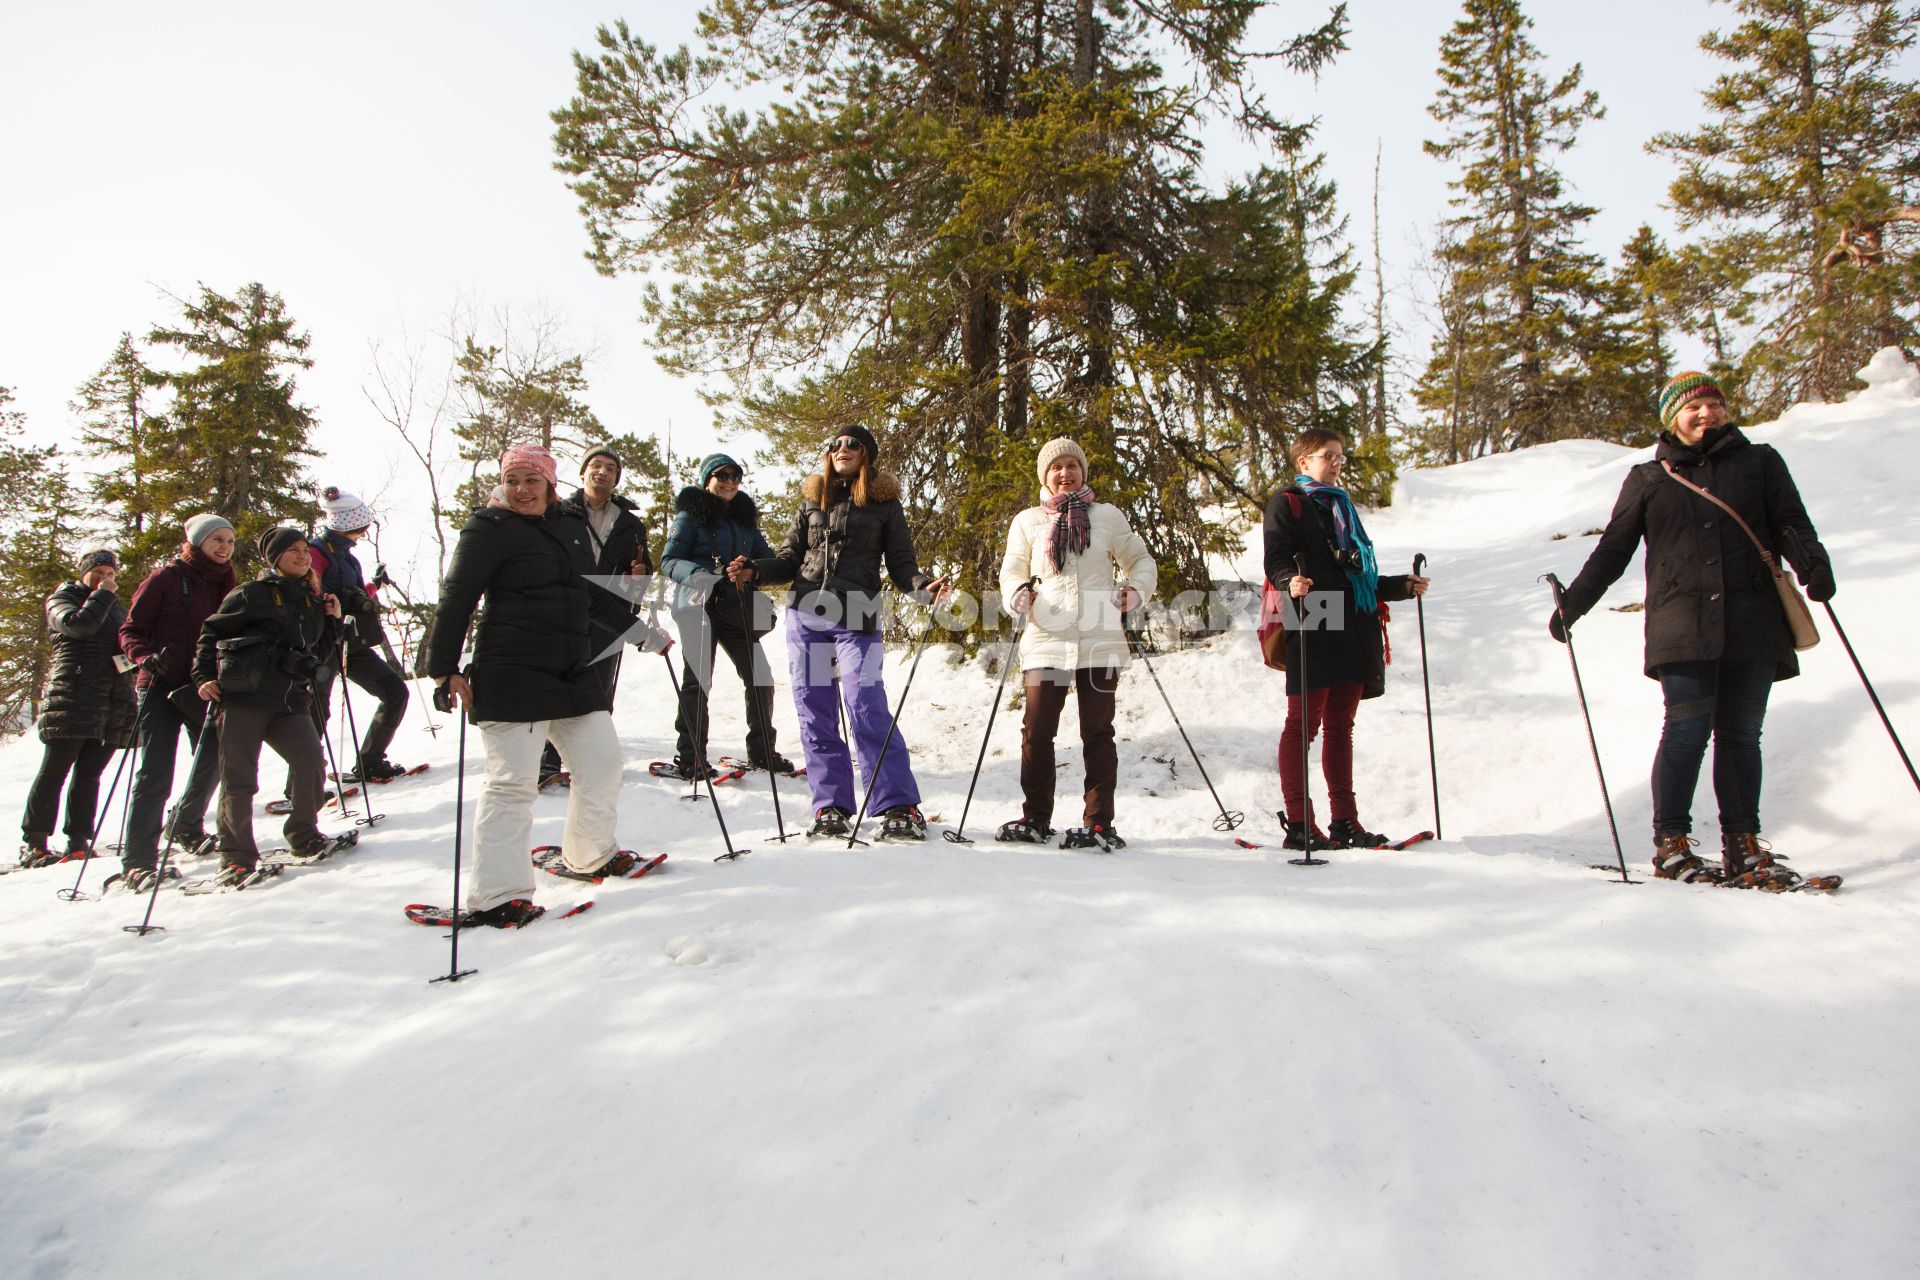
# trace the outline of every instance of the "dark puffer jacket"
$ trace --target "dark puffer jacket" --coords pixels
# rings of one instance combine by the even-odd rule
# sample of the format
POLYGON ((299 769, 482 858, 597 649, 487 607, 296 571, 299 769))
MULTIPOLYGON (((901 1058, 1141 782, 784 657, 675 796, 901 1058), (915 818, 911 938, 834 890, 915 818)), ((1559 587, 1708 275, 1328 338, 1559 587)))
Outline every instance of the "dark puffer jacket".
POLYGON ((875 472, 869 477, 867 505, 855 505, 845 484, 836 483, 832 495, 826 494, 824 476, 815 472, 803 481, 801 506, 778 554, 753 561, 757 581, 765 584, 794 583, 792 607, 840 619, 852 630, 871 631, 879 622, 882 565, 898 590, 918 593, 930 579, 919 571, 909 530, 899 498, 900 484, 890 473, 875 472))
POLYGON ((150 677, 143 668, 136 678, 141 688, 156 679, 162 695, 187 683, 203 623, 239 584, 231 564, 217 564, 197 553, 184 553, 151 572, 135 591, 119 636, 126 655, 137 662, 144 662, 165 650, 156 676, 150 677))
POLYGON ((484 596, 468 678, 473 690, 473 721, 531 722, 565 718, 610 709, 604 684, 591 668, 590 593, 598 590, 584 579, 596 571, 585 526, 556 505, 543 516, 531 517, 493 506, 475 513, 460 533, 425 648, 425 674, 435 679, 456 674, 467 629, 484 596))
MULTIPOLYGON (((662 553, 662 572, 677 585, 672 608, 678 623, 685 628, 684 615, 705 611, 737 623, 741 606, 739 591, 718 570, 740 555, 757 562, 774 558, 774 552, 760 528, 758 510, 751 497, 741 491, 726 503, 704 488, 687 485, 676 498, 677 513, 662 553)), ((752 631, 761 635, 773 628, 772 605, 762 593, 746 588, 752 631)))
MULTIPOLYGON (((627 575, 637 559, 643 575, 650 576, 654 570, 647 544, 648 529, 635 513, 635 504, 616 493, 608 500, 618 511, 604 541, 596 546, 584 488, 558 504, 559 513, 576 517, 587 532, 587 545, 596 565, 591 572, 597 576, 615 577, 627 575)), ((626 636, 633 623, 633 607, 616 592, 593 587, 589 597, 593 651, 598 654, 626 636)))
MULTIPOLYGON (((1304 660, 1301 653, 1302 633, 1290 630, 1287 635, 1286 686, 1288 694, 1300 693, 1300 673, 1304 666, 1309 690, 1352 684, 1362 685, 1362 698, 1379 697, 1385 690, 1384 638, 1378 612, 1361 613, 1356 606, 1351 581, 1336 559, 1336 528, 1331 511, 1291 484, 1276 493, 1268 504, 1264 521, 1264 570, 1268 579, 1284 593, 1295 570, 1295 556, 1304 554, 1313 594, 1338 590, 1342 598, 1337 614, 1340 628, 1308 631, 1304 660)), ((1382 603, 1410 599, 1408 575, 1380 575, 1376 595, 1382 603)))
POLYGON ((1784 548, 1801 557, 1790 561, 1804 582, 1816 563, 1825 572, 1828 561, 1783 459, 1771 447, 1753 444, 1736 428, 1729 425, 1690 448, 1663 433, 1653 461, 1637 465, 1627 475, 1604 533, 1577 577, 1565 589, 1563 609, 1569 623, 1583 617, 1623 573, 1642 537, 1647 542, 1644 674, 1657 679, 1660 666, 1677 660, 1770 659, 1776 663, 1776 681, 1798 675, 1798 665, 1785 618, 1768 569, 1739 525, 1705 498, 1690 492, 1667 475, 1659 463, 1668 460, 1679 474, 1732 506, 1776 558, 1784 548))
POLYGON ((366 581, 363 568, 354 553, 354 541, 328 528, 309 543, 317 552, 314 562, 321 578, 322 591, 336 596, 340 601, 343 618, 353 619, 354 625, 349 634, 349 645, 352 650, 372 649, 386 640, 378 604, 366 581))
POLYGON ((63 585, 46 600, 46 613, 52 637, 51 672, 37 732, 43 742, 64 739, 103 741, 119 748, 131 744, 134 731, 136 706, 132 676, 119 673, 113 659, 122 652, 118 631, 127 614, 112 591, 91 589, 76 580, 63 585))
POLYGON ((304 712, 310 705, 312 675, 339 644, 339 627, 305 580, 273 574, 237 587, 204 623, 194 653, 192 679, 196 685, 219 680, 222 705, 304 712))

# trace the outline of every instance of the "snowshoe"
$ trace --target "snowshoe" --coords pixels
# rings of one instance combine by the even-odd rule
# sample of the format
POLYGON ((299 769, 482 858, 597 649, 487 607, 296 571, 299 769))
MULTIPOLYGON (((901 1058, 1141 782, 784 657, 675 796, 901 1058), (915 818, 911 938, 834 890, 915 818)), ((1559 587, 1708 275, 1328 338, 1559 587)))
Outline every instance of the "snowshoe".
POLYGON ((1773 852, 1765 843, 1752 833, 1730 833, 1723 835, 1722 869, 1725 887, 1756 889, 1766 892, 1832 892, 1841 886, 1842 878, 1836 875, 1808 877, 1785 865, 1785 856, 1773 852))
POLYGON ((538 780, 538 790, 545 791, 553 787, 570 788, 570 772, 560 770, 541 774, 538 780))
POLYGON ((675 761, 671 762, 657 761, 648 766, 652 776, 690 782, 707 781, 718 784, 736 781, 745 776, 748 770, 746 765, 737 765, 723 769, 715 769, 711 764, 675 761))
POLYGON ((771 772, 791 778, 804 778, 808 772, 805 768, 796 766, 791 760, 775 753, 763 759, 745 759, 724 755, 717 759, 722 769, 740 769, 771 772))
POLYGON ((211 886, 216 889, 247 890, 283 874, 284 864, 263 861, 251 866, 238 863, 228 863, 212 878, 211 886))
POLYGON ((193 833, 175 835, 171 837, 175 853, 180 858, 195 859, 213 856, 218 848, 218 839, 216 835, 202 831, 193 833))
POLYGON ((1023 817, 1001 825, 995 837, 1000 842, 1018 843, 1049 844, 1056 833, 1055 829, 1040 823, 1035 823, 1023 817))
POLYGON ((17 865, 22 869, 35 869, 55 864, 60 859, 45 847, 30 845, 21 845, 17 865))
MULTIPOLYGON (((518 928, 547 914, 545 908, 524 900, 515 900, 484 912, 472 912, 427 904, 410 904, 404 909, 408 919, 414 923, 432 927, 449 927, 456 923, 463 928, 485 923, 498 928, 518 928), (503 909, 510 907, 517 909, 510 913, 503 909)), ((557 918, 563 919, 580 915, 594 906, 594 899, 588 899, 557 913, 557 918)))
POLYGON ((647 858, 628 850, 619 850, 597 869, 589 872, 577 871, 565 863, 560 846, 538 846, 532 852, 532 860, 535 867, 545 872, 566 878, 599 883, 608 878, 639 878, 662 865, 668 859, 665 854, 647 858))
POLYGON ((1684 834, 1670 834, 1656 837, 1654 856, 1652 860, 1655 877, 1689 883, 1721 884, 1725 878, 1720 868, 1713 867, 1691 850, 1699 842, 1684 834))
POLYGON ((356 828, 331 836, 324 836, 319 843, 289 850, 290 856, 301 863, 318 862, 356 846, 361 832, 356 828))
POLYGON ((363 761, 360 767, 348 774, 348 782, 383 785, 403 777, 412 776, 427 769, 426 764, 409 768, 403 767, 383 758, 379 760, 363 761))
POLYGON ((545 908, 526 899, 514 899, 485 910, 468 913, 463 923, 469 926, 483 925, 496 928, 507 929, 524 927, 545 914, 545 908))
MULTIPOLYGON (((116 887, 134 894, 149 893, 161 877, 156 869, 148 867, 136 867, 127 869, 109 878, 103 883, 102 892, 110 892, 116 887)), ((169 882, 182 880, 181 872, 171 865, 166 868, 164 880, 169 882)))
POLYGON ((1065 849, 1087 848, 1109 853, 1124 847, 1126 843, 1113 828, 1097 824, 1089 826, 1070 828, 1062 838, 1060 848, 1065 849))
POLYGON ((1326 838, 1338 847, 1351 848, 1383 848, 1391 843, 1386 835, 1365 830, 1356 819, 1335 819, 1330 822, 1326 838))
POLYGON ((815 819, 808 833, 809 838, 842 838, 849 835, 851 814, 848 810, 835 806, 826 806, 816 812, 815 819))
POLYGON ((913 805, 901 805, 885 811, 881 814, 881 827, 877 838, 883 840, 925 841, 927 833, 927 823, 919 808, 913 805))
MULTIPOLYGON (((323 806, 339 806, 343 797, 350 798, 359 795, 360 787, 356 785, 349 785, 341 792, 328 788, 323 795, 323 806)), ((293 813, 293 806, 290 798, 282 797, 267 801, 264 811, 273 816, 284 816, 293 813)))

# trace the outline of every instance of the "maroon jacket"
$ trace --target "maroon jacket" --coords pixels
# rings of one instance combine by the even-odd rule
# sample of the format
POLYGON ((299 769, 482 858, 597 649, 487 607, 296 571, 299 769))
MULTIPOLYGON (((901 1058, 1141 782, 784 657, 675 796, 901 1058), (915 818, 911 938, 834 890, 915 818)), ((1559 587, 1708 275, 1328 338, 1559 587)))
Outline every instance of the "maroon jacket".
MULTIPOLYGON (((181 555, 152 571, 136 590, 120 630, 121 646, 126 655, 138 663, 163 649, 167 650, 156 675, 161 694, 187 682, 203 622, 214 613, 237 582, 231 564, 219 565, 181 555)), ((155 679, 142 669, 137 678, 140 687, 145 688, 155 679)))

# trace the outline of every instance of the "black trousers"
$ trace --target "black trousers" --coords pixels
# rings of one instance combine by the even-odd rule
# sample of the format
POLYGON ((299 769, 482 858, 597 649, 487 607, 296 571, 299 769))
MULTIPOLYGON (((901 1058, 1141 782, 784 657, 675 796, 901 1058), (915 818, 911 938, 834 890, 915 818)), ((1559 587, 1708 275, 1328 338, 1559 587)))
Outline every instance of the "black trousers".
POLYGON ((195 766, 172 812, 171 829, 176 838, 200 836, 217 777, 219 760, 217 732, 213 718, 203 710, 197 720, 188 718, 156 685, 146 693, 141 707, 139 729, 141 743, 138 767, 132 785, 127 837, 122 859, 124 868, 156 867, 164 812, 174 779, 178 743, 183 727, 190 743, 197 748, 202 732, 216 735, 195 756, 195 766))
MULTIPOLYGON (((371 647, 348 645, 345 673, 349 681, 372 694, 378 701, 371 720, 362 720, 362 710, 355 709, 356 727, 365 727, 355 756, 337 762, 346 768, 357 769, 361 762, 383 760, 408 706, 409 696, 406 680, 371 647)), ((313 694, 316 729, 324 736, 327 732, 336 673, 331 666, 324 666, 315 676, 313 694)))
POLYGON ((46 848, 53 830, 63 788, 66 794, 65 833, 68 851, 91 848, 101 773, 119 748, 97 739, 55 739, 45 743, 42 761, 29 792, 22 828, 25 844, 35 848, 46 848))
POLYGON ((676 760, 684 765, 706 762, 710 721, 709 696, 713 680, 716 650, 723 650, 743 683, 749 729, 746 743, 749 761, 767 762, 775 751, 776 736, 772 721, 774 679, 769 662, 737 609, 718 613, 686 611, 675 615, 683 656, 678 713, 676 717, 676 760))

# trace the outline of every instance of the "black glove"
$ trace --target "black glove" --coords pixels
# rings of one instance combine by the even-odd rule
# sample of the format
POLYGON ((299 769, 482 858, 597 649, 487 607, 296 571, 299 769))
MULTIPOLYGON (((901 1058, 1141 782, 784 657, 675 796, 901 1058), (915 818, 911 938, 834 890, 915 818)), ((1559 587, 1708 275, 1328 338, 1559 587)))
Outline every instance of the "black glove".
POLYGON ((1551 616, 1549 622, 1549 632, 1555 640, 1563 644, 1567 642, 1567 625, 1560 610, 1556 607, 1551 616))
POLYGON ((1823 603, 1830 600, 1836 594, 1837 588, 1830 563, 1821 560, 1810 566, 1801 579, 1807 591, 1808 598, 1817 603, 1823 603))

